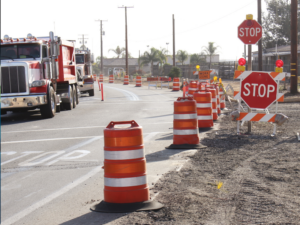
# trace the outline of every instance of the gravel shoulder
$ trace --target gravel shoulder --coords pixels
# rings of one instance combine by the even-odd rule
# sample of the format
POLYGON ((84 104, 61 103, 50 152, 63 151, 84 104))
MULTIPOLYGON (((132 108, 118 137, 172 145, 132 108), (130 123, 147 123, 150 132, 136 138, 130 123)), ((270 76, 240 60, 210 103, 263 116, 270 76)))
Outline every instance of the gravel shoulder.
POLYGON ((282 112, 289 117, 289 121, 277 128, 277 133, 276 137, 270 137, 274 126, 269 123, 253 122, 252 135, 245 135, 248 126, 242 126, 240 136, 236 136, 236 122, 232 122, 228 112, 218 119, 221 128, 217 131, 213 131, 200 142, 208 147, 197 151, 179 171, 172 171, 164 175, 151 190, 151 197, 165 205, 163 209, 156 211, 129 213, 109 224, 300 224, 300 143, 297 139, 296 132, 300 132, 300 103, 286 103, 279 105, 278 112, 282 112))

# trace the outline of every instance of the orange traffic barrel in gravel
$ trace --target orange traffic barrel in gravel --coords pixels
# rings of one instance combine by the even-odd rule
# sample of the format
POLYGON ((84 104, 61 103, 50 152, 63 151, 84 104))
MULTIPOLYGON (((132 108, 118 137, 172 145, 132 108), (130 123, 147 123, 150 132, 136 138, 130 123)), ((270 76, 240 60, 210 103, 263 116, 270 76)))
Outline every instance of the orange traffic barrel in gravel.
POLYGON ((142 85, 142 81, 141 76, 136 76, 136 87, 141 87, 142 85))
POLYGON ((197 123, 196 102, 195 100, 194 100, 190 97, 186 98, 178 98, 174 103, 174 109, 173 132, 173 144, 177 145, 180 144, 198 144, 199 142, 199 136, 197 123))
POLYGON ((99 77, 99 82, 103 82, 103 74, 100 74, 99 77))
POLYGON ((217 103, 216 89, 212 88, 207 88, 206 91, 211 93, 212 95, 212 106, 213 120, 217 120, 218 118, 217 103))
POLYGON ((219 87, 219 85, 217 84, 213 84, 213 86, 216 90, 217 104, 217 112, 219 116, 221 114, 220 103, 219 87))
POLYGON ((114 83, 114 76, 113 75, 109 75, 109 83, 114 83))
POLYGON ((198 89, 197 85, 198 87, 197 81, 191 81, 189 84, 188 97, 192 97, 193 99, 193 95, 195 91, 196 92, 198 89))
POLYGON ((158 209, 163 207, 162 204, 150 201, 149 188, 147 183, 146 168, 146 161, 144 153, 144 149, 142 128, 134 120, 128 121, 110 122, 104 131, 104 200, 99 204, 94 206, 92 210, 104 212, 129 212, 139 210, 145 210, 158 209), (120 127, 115 127, 118 126, 123 125, 120 127))
POLYGON ((208 128, 213 126, 213 122, 212 105, 212 94, 209 92, 202 91, 198 91, 194 93, 194 100, 196 101, 197 113, 198 127, 201 128, 208 128))
POLYGON ((125 75, 124 77, 124 81, 123 85, 128 85, 129 83, 129 75, 125 75))
POLYGON ((180 89, 180 78, 173 78, 173 91, 179 91, 180 89))
POLYGON ((226 109, 225 98, 225 94, 222 86, 219 87, 220 101, 220 107, 222 111, 225 107, 226 109))
POLYGON ((95 82, 97 79, 97 78, 96 74, 93 74, 93 78, 95 82))

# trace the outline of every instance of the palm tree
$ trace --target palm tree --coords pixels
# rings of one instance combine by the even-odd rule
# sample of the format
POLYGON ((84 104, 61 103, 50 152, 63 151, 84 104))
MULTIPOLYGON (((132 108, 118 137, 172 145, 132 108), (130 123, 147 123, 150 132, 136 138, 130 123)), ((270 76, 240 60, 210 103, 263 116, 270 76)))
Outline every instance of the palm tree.
POLYGON ((139 61, 140 61, 142 65, 150 63, 151 65, 151 75, 153 75, 153 63, 156 62, 162 62, 161 58, 159 56, 159 51, 157 49, 153 48, 151 48, 149 52, 147 51, 146 50, 142 56, 141 55, 139 61))
POLYGON ((204 62, 206 62, 205 57, 203 52, 199 53, 201 54, 192 54, 190 57, 190 64, 198 65, 204 62))
POLYGON ((183 66, 184 64, 184 60, 185 62, 188 58, 188 53, 186 51, 182 50, 178 50, 176 56, 176 58, 180 61, 183 66))
POLYGON ((107 52, 113 51, 116 55, 117 53, 117 58, 121 58, 120 57, 122 54, 123 53, 125 52, 125 48, 120 48, 118 45, 116 49, 109 49, 109 51, 107 52))
POLYGON ((209 70, 211 67, 211 60, 212 56, 216 54, 217 53, 217 49, 221 47, 217 46, 214 46, 214 42, 208 42, 208 46, 204 46, 201 48, 203 48, 206 55, 210 56, 209 70))

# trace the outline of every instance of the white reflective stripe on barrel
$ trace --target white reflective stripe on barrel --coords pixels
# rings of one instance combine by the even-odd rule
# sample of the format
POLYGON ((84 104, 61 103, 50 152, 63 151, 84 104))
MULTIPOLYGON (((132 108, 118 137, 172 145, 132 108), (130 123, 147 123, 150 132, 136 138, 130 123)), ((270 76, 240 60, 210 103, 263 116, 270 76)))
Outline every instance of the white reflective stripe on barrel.
POLYGON ((104 184, 105 186, 114 187, 125 187, 136 186, 143 185, 147 184, 147 180, 146 176, 141 176, 139 177, 121 178, 110 178, 104 177, 104 184))
POLYGON ((191 135, 198 134, 198 129, 181 130, 178 130, 174 129, 173 132, 174 135, 191 135))
POLYGON ((212 98, 212 102, 217 102, 217 99, 216 98, 212 98))
POLYGON ((225 94, 223 92, 223 91, 218 93, 221 95, 225 94))
POLYGON ((180 82, 173 82, 173 84, 178 84, 180 82))
POLYGON ((198 90, 196 89, 198 88, 189 88, 189 90, 194 91, 198 90))
POLYGON ((121 160, 132 159, 143 158, 144 156, 144 149, 136 149, 138 150, 134 150, 116 151, 104 151, 104 158, 110 160, 121 160))
POLYGON ((217 113, 217 109, 212 109, 213 114, 214 113, 217 113))
POLYGON ((174 114, 174 119, 197 119, 197 114, 195 113, 191 114, 174 114))
POLYGON ((206 115, 204 116, 203 114, 202 116, 198 116, 197 119, 200 120, 212 120, 213 118, 213 116, 211 115, 206 115))
POLYGON ((197 103, 196 106, 197 104, 197 108, 211 108, 212 107, 212 103, 197 103))
POLYGON ((221 103, 224 103, 225 101, 225 99, 221 99, 221 103))

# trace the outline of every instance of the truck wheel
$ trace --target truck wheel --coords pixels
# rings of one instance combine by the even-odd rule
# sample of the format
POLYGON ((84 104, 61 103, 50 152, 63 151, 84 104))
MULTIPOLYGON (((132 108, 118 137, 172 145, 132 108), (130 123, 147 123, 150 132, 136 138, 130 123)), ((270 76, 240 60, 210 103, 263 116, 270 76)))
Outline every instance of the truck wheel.
POLYGON ((40 107, 40 111, 43 118, 53 118, 55 116, 56 110, 56 99, 54 93, 53 87, 49 86, 48 88, 47 95, 47 104, 40 107))
POLYGON ((89 91, 88 90, 89 96, 94 96, 94 89, 89 91))
POLYGON ((73 95, 74 97, 73 93, 73 90, 71 85, 70 84, 68 90, 68 94, 70 101, 71 102, 65 103, 63 105, 66 110, 72 110, 73 108, 73 95))

